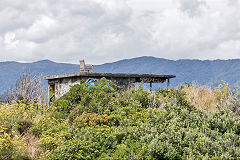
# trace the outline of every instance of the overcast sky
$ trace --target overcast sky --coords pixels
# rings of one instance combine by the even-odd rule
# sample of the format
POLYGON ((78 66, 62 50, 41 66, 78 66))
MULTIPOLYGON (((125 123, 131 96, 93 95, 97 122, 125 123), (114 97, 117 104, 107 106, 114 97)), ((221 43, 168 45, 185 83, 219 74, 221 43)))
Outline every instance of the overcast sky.
POLYGON ((152 56, 171 59, 229 59, 240 58, 240 0, 0 0, 0 61, 9 61, 30 62, 45 59, 49 59, 58 62, 63 62, 78 63, 78 60, 83 58, 89 63, 98 64, 115 61, 128 58, 143 56, 152 56))

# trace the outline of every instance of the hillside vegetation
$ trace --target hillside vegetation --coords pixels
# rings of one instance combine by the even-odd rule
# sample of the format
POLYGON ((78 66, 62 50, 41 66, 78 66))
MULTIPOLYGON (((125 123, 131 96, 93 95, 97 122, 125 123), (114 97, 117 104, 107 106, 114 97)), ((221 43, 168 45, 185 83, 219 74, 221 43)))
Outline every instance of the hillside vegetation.
POLYGON ((55 102, 52 106, 48 107, 44 103, 40 103, 36 100, 27 102, 23 99, 7 104, 2 103, 0 107, 0 159, 56 159, 60 160, 91 159, 238 159, 240 156, 240 126, 239 107, 240 103, 237 92, 235 93, 229 91, 228 84, 224 83, 218 87, 212 89, 205 86, 200 87, 189 85, 180 86, 174 89, 160 90, 154 92, 146 91, 141 87, 131 88, 125 91, 121 90, 117 90, 115 84, 103 78, 94 86, 88 87, 88 84, 83 83, 73 86, 69 92, 55 102))

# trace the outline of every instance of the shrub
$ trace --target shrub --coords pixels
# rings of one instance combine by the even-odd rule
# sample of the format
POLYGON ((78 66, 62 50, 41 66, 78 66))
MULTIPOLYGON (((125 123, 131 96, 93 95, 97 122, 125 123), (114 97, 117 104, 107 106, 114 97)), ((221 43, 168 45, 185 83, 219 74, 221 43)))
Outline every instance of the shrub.
POLYGON ((16 134, 14 134, 10 131, 9 131, 2 127, 0 127, 0 159, 6 160, 11 159, 15 160, 20 159, 25 159, 28 157, 25 155, 26 147, 26 143, 22 137, 16 134))
POLYGON ((74 121, 74 125, 79 128, 87 126, 91 126, 92 127, 97 126, 108 125, 110 118, 110 116, 106 115, 99 115, 95 113, 89 113, 83 112, 83 114, 75 119, 74 121))
POLYGON ((31 128, 30 127, 30 132, 36 136, 39 136, 37 137, 41 136, 42 133, 47 130, 54 126, 55 126, 62 122, 61 120, 57 120, 56 118, 52 117, 51 117, 45 116, 47 117, 43 117, 36 125, 31 128))
POLYGON ((106 109, 111 110, 111 106, 112 107, 110 103, 113 101, 115 92, 116 92, 116 85, 115 85, 110 81, 109 81, 104 78, 102 78, 93 86, 89 86, 89 84, 85 84, 85 83, 74 85, 67 94, 66 94, 54 103, 54 107, 55 105, 57 107, 57 111, 61 112, 65 112, 69 114, 71 110, 77 106, 82 106, 83 111, 87 112, 103 114, 103 113, 106 109))
POLYGON ((121 90, 117 90, 115 85, 105 79, 102 79, 93 86, 83 83, 73 86, 68 93, 56 101, 53 105, 46 109, 36 107, 39 103, 26 103, 20 100, 16 103, 0 105, 0 159, 114 159, 238 159, 240 156, 240 137, 239 95, 232 93, 226 84, 215 89, 211 89, 203 86, 198 87, 190 85, 181 86, 174 89, 159 90, 155 92, 150 92, 146 91, 141 87, 131 88, 127 91, 121 90))
POLYGON ((87 127, 86 128, 78 130, 78 134, 72 139, 69 140, 64 143, 64 145, 60 146, 55 150, 48 155, 47 159, 96 159, 104 155, 103 159, 110 152, 111 153, 115 146, 115 142, 114 136, 110 133, 112 133, 112 128, 106 127, 100 128, 96 128, 92 129, 87 127))
POLYGON ((26 134, 32 126, 33 125, 31 121, 27 120, 16 120, 15 128, 22 136, 22 134, 26 134))
POLYGON ((13 154, 15 153, 13 151, 14 147, 12 141, 11 135, 5 132, 3 128, 0 128, 0 159, 12 159, 13 154))
POLYGON ((240 152, 239 133, 238 122, 240 118, 235 116, 234 121, 230 120, 234 113, 230 111, 223 111, 225 116, 222 116, 221 111, 213 114, 207 114, 201 111, 197 110, 189 110, 188 108, 179 106, 174 106, 164 114, 161 114, 152 118, 148 123, 144 123, 140 128, 142 135, 139 135, 149 144, 147 150, 149 155, 157 159, 208 159, 213 158, 217 156, 224 159, 235 159, 239 156, 240 152))
POLYGON ((41 136, 40 139, 40 144, 41 148, 45 151, 51 151, 53 150, 62 144, 67 140, 71 139, 72 137, 72 133, 69 126, 67 125, 68 124, 63 122, 53 126, 45 131, 43 131, 41 136))

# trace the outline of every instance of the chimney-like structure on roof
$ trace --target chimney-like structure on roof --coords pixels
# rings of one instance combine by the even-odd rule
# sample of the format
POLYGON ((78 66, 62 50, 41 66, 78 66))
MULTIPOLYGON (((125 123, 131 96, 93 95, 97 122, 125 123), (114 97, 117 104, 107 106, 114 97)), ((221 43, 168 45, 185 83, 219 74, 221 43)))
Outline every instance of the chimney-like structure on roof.
POLYGON ((90 72, 90 71, 93 72, 93 65, 91 64, 85 64, 84 58, 83 60, 80 60, 80 72, 87 72, 85 71, 90 72))

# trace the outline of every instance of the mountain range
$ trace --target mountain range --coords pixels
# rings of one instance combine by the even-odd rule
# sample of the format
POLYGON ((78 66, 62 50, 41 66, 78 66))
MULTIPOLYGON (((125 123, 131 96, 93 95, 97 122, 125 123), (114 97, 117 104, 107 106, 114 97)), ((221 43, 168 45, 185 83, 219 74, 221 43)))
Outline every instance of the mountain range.
MULTIPOLYGON (((161 74, 167 74, 176 75, 176 78, 171 80, 171 87, 174 87, 178 85, 186 82, 190 83, 203 84, 213 86, 217 86, 223 80, 229 83, 233 87, 239 86, 240 82, 240 59, 222 60, 190 60, 186 59, 180 60, 171 60, 160 58, 146 56, 129 59, 125 59, 111 63, 107 63, 100 65, 94 65, 94 72, 119 73, 138 73, 161 74)), ((31 63, 7 62, 0 62, 0 94, 2 94, 6 91, 13 85, 14 85, 20 74, 24 72, 27 72, 33 75, 42 75, 42 76, 59 74, 66 73, 79 72, 79 65, 74 64, 60 63, 56 63, 52 61, 48 60, 44 60, 31 63)), ((43 82, 46 84, 46 81, 43 82)))

